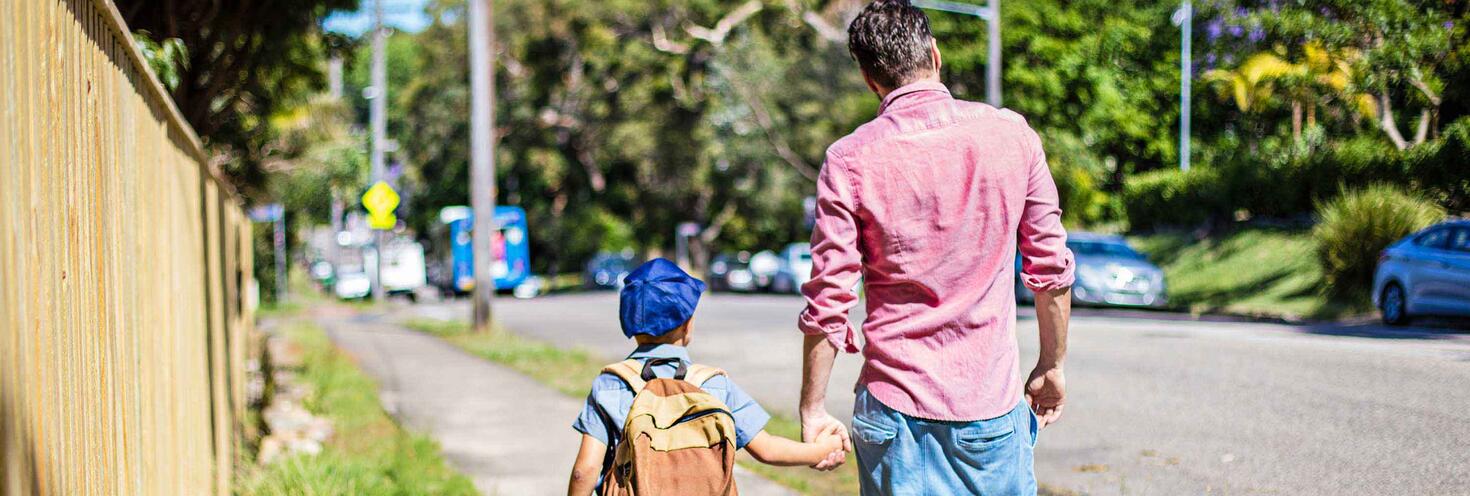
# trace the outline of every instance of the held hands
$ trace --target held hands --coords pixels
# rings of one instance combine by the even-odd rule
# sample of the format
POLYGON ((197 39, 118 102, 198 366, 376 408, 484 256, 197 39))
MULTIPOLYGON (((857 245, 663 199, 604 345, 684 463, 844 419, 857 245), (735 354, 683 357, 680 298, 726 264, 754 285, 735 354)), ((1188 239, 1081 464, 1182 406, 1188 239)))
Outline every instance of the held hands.
POLYGON ((1040 428, 1059 421, 1065 401, 1065 381, 1064 374, 1061 364, 1050 366, 1039 365, 1032 372, 1025 386, 1025 397, 1030 407, 1038 418, 1040 428))
POLYGON ((822 471, 830 471, 845 463, 847 452, 851 450, 851 442, 846 426, 840 421, 825 412, 821 411, 809 415, 803 413, 802 426, 802 434, 804 442, 816 444, 828 451, 827 456, 817 463, 810 467, 822 471))

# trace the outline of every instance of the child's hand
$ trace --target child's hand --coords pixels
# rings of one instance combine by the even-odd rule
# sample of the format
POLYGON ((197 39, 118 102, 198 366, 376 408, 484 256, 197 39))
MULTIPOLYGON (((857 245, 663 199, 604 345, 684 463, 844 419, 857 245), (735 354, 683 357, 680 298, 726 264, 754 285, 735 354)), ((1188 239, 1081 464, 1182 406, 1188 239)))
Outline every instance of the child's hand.
POLYGON ((820 470, 831 470, 845 463, 846 455, 842 436, 838 435, 838 431, 835 427, 822 430, 811 443, 821 448, 826 454, 823 459, 810 467, 820 470))
POLYGON ((812 443, 822 447, 828 452, 839 451, 843 450, 843 445, 841 437, 837 435, 835 431, 831 430, 827 430, 819 435, 812 443))

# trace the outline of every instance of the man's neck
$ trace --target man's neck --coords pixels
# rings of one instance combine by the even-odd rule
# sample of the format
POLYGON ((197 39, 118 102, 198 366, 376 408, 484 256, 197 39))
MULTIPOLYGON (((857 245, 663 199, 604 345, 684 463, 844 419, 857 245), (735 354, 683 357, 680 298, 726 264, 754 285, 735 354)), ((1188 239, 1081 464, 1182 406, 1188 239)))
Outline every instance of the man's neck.
POLYGON ((925 82, 942 83, 939 77, 936 73, 935 75, 918 78, 900 85, 894 88, 886 88, 879 86, 874 90, 880 101, 887 99, 888 95, 900 88, 906 86, 913 84, 925 82))

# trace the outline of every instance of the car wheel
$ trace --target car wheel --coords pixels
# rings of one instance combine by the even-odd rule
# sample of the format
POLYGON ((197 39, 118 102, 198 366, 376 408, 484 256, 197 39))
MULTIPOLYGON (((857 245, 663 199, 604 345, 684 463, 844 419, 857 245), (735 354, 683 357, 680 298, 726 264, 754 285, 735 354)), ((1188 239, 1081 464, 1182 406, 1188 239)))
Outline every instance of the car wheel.
POLYGON ((1384 288, 1380 298, 1380 308, 1382 320, 1385 324, 1397 326, 1406 324, 1410 321, 1407 309, 1407 303, 1404 290, 1398 283, 1389 283, 1384 288))

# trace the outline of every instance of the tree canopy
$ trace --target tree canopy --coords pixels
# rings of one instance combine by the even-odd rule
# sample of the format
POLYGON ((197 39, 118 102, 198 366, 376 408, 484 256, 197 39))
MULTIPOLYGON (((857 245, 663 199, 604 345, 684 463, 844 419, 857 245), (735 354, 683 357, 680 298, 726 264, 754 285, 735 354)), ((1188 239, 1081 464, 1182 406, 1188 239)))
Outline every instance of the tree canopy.
MULTIPOLYGON (((829 144, 875 115, 877 103, 845 49, 845 26, 867 2, 856 0, 496 0, 497 202, 527 209, 537 270, 572 271, 596 251, 631 248, 658 255, 673 245, 675 226, 688 221, 701 226, 691 245, 696 261, 719 251, 771 249, 808 237, 802 207, 829 144)), ((1404 154, 1430 143, 1424 157, 1459 148, 1436 145, 1470 110, 1466 2, 1440 0, 1209 0, 1196 2, 1193 82, 1194 164, 1260 179, 1297 160, 1339 153, 1404 154)), ((322 33, 316 22, 331 9, 354 8, 355 0, 287 2, 129 2, 118 3, 135 28, 148 30, 158 59, 186 59, 167 68, 182 109, 219 155, 219 164, 245 186, 264 184, 267 171, 288 178, 260 190, 318 218, 325 198, 352 199, 365 185, 362 176, 369 62, 367 44, 322 33), (329 104, 316 99, 328 53, 347 57, 345 100, 329 104)), ((1040 132, 1063 200, 1064 220, 1071 225, 1128 225, 1130 215, 1121 200, 1132 178, 1165 174, 1178 162, 1180 29, 1171 20, 1178 3, 1131 0, 1037 0, 1003 3, 1003 100, 1040 132)), ((464 0, 431 0, 426 11, 433 21, 420 33, 393 33, 388 42, 388 129, 399 146, 389 161, 405 166, 400 188, 407 200, 399 216, 434 245, 440 207, 468 203, 469 95, 464 0)), ((929 17, 946 62, 942 77, 958 98, 983 101, 987 55, 983 20, 932 10, 929 17)))
POLYGON ((268 170, 266 164, 281 153, 270 145, 279 137, 268 121, 273 115, 307 103, 310 96, 323 88, 326 55, 342 48, 348 40, 322 32, 318 22, 332 10, 355 9, 358 0, 115 0, 129 28, 144 32, 170 50, 183 49, 185 63, 173 65, 165 80, 184 117, 204 139, 214 157, 211 165, 220 169, 247 195, 262 196, 268 170))

